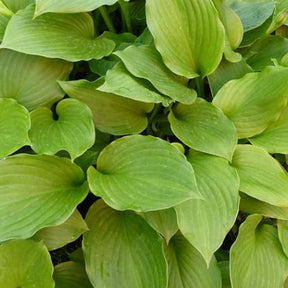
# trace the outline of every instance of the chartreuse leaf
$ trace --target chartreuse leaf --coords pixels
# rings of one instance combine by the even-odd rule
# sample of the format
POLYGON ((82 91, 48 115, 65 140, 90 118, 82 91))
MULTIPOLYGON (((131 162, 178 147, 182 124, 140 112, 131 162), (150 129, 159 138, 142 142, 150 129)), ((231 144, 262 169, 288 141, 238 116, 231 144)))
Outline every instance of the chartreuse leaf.
POLYGON ((52 276, 53 270, 53 266, 47 249, 43 242, 37 242, 30 240, 18 240, 12 241, 0 245, 0 286, 4 288, 27 287, 33 287, 54 288, 54 282, 52 276))
POLYGON ((187 78, 194 78, 200 75, 203 77, 212 73, 220 63, 224 49, 225 35, 225 30, 220 20, 216 9, 210 0, 187 0, 183 1, 165 0, 153 1, 155 0, 146 0, 146 14, 148 27, 154 38, 156 47, 162 56, 164 62, 168 67, 172 71, 187 78))
POLYGON ((64 222, 70 216, 77 206, 86 196, 88 192, 88 186, 81 168, 74 164, 69 160, 65 158, 59 158, 55 156, 17 154, 0 160, 0 242, 15 238, 31 237, 38 230, 47 226, 58 225, 64 222))
POLYGON ((213 100, 213 104, 220 108, 236 126, 239 138, 245 138, 254 136, 262 132, 278 118, 285 107, 287 103, 288 75, 288 68, 279 66, 274 67, 268 67, 261 72, 249 73, 240 79, 230 81, 220 89, 213 100))
POLYGON ((53 278, 55 282, 55 288, 93 288, 93 287, 88 278, 84 267, 77 263, 72 261, 67 261, 69 262, 63 262, 55 266, 54 269, 53 278))
POLYGON ((66 80, 73 67, 73 64, 57 59, 49 59, 41 57, 27 55, 6 49, 0 49, 0 98, 14 98, 19 103, 26 107, 28 110, 32 110, 40 106, 50 106, 59 100, 64 97, 64 93, 57 84, 55 80, 66 80))
POLYGON ((86 80, 70 81, 63 81, 59 82, 61 87, 70 97, 78 99, 88 105, 93 114, 94 124, 97 129, 105 133, 116 135, 132 134, 141 132, 146 128, 148 123, 147 114, 152 110, 154 105, 150 103, 143 103, 112 94, 99 91, 98 88, 102 83, 101 79, 94 82, 90 82, 86 80))
POLYGON ((29 5, 35 2, 35 0, 2 0, 2 1, 9 9, 15 13, 19 10, 23 9, 29 5))
POLYGON ((227 234, 233 225, 237 216, 240 201, 239 192, 239 178, 237 174, 236 169, 230 166, 227 160, 217 157, 201 153, 190 153, 188 159, 195 171, 196 179, 200 193, 204 196, 204 200, 189 200, 175 207, 177 215, 179 229, 185 237, 202 255, 208 266, 215 251, 219 248, 227 234))
POLYGON ((288 257, 288 221, 286 220, 279 220, 278 218, 277 223, 278 231, 278 235, 280 242, 282 246, 282 248, 286 256, 288 257))
POLYGON ((276 228, 270 225, 264 224, 259 224, 263 217, 259 215, 250 215, 240 227, 240 230, 236 241, 233 245, 230 252, 231 282, 233 288, 249 287, 262 288, 268 288, 275 287, 280 288, 284 287, 284 282, 288 274, 288 261, 282 250, 281 245, 278 239, 276 228))
POLYGON ((206 288, 221 288, 221 276, 220 271, 217 265, 216 259, 213 257, 210 264, 210 268, 207 268, 206 264, 200 253, 178 232, 171 240, 168 246, 165 247, 165 253, 168 264, 169 273, 168 288, 199 288, 197 287, 206 288))
POLYGON ((90 230, 84 234, 83 243, 83 249, 85 260, 87 273, 90 280, 94 287, 116 287, 122 288, 130 287, 145 288, 150 287, 165 288, 167 284, 167 266, 162 249, 162 240, 154 230, 138 215, 131 211, 120 212, 112 209, 101 200, 93 204, 90 208, 85 219, 90 230))
POLYGON ((174 236, 178 229, 177 220, 176 214, 174 208, 170 208, 168 209, 161 210, 157 211, 153 211, 140 214, 153 229, 163 236, 167 243, 168 244, 171 238, 174 236))
POLYGON ((30 118, 29 113, 24 107, 19 104, 13 99, 4 98, 0 98, 0 124, 0 158, 8 155, 14 152, 23 146, 30 143, 28 136, 28 131, 30 128, 30 118))
POLYGON ((43 240, 49 251, 54 250, 60 248, 69 243, 74 241, 78 238, 85 232, 89 229, 88 228, 80 213, 76 209, 73 213, 65 222, 61 224, 56 226, 52 226, 40 229, 33 237, 33 239, 38 240, 43 240))
POLYGON ((135 135, 120 138, 114 141, 102 150, 97 160, 97 171, 91 166, 88 170, 88 180, 91 191, 97 196, 101 196, 107 204, 117 210, 127 210, 127 209, 144 212, 169 208, 186 200, 193 198, 201 198, 196 183, 193 169, 190 163, 186 160, 185 156, 169 143, 159 138, 149 136, 135 135))
POLYGON ((133 74, 134 76, 146 79, 147 80, 152 83, 155 88, 165 95, 175 100, 185 104, 192 104, 196 99, 197 95, 196 91, 187 87, 181 83, 179 77, 169 70, 164 64, 160 54, 154 47, 146 45, 138 46, 130 46, 123 50, 113 53, 121 58, 129 72, 133 74))
POLYGON ((50 58, 60 58, 69 61, 77 61, 84 60, 99 59, 110 54, 115 46, 114 42, 108 39, 102 37, 94 38, 94 25, 92 17, 88 13, 68 14, 62 14, 50 13, 32 20, 34 12, 35 5, 30 5, 23 10, 18 11, 10 20, 7 26, 1 47, 10 49, 27 54, 38 55, 50 58))
POLYGON ((68 0, 61 1, 55 0, 36 0, 36 7, 34 16, 36 17, 40 15, 48 12, 59 13, 73 13, 91 11, 96 9, 103 5, 111 5, 117 2, 117 0, 90 0, 86 1, 80 0, 72 0, 74 1, 68 0))
POLYGON ((93 117, 91 112, 87 105, 76 99, 65 99, 57 104, 56 111, 58 117, 57 121, 53 119, 53 114, 51 110, 45 107, 41 107, 31 112, 31 129, 29 133, 32 149, 39 154, 54 154, 61 150, 66 150, 70 154, 72 159, 74 159, 81 155, 89 148, 93 145, 95 138, 95 130, 93 122, 93 117))
POLYGON ((13 12, 12 12, 4 5, 2 1, 0 1, 0 42, 2 41, 5 31, 7 25, 10 19, 13 14, 13 12))
POLYGON ((257 199, 268 203, 272 205, 283 207, 287 207, 288 205, 287 193, 288 189, 288 176, 286 172, 278 162, 263 149, 252 145, 238 145, 235 151, 233 158, 232 165, 236 168, 240 178, 240 191, 245 193, 257 199))
POLYGON ((231 160, 235 148, 237 143, 237 134, 236 129, 233 124, 223 113, 219 108, 201 98, 199 98, 191 105, 178 104, 172 108, 168 118, 173 132, 183 143, 192 148, 199 151, 223 157, 231 160))

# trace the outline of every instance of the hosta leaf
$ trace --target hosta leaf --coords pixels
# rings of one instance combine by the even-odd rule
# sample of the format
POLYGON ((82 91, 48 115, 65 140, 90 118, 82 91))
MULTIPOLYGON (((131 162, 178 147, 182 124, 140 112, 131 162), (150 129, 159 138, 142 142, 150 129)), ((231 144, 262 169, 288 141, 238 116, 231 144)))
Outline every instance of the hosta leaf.
POLYGON ((8 239, 30 237, 38 230, 47 226, 58 225, 64 222, 72 213, 76 207, 86 196, 88 192, 88 186, 84 179, 84 174, 80 168, 67 159, 54 156, 20 154, 0 160, 0 242, 8 239))
POLYGON ((20 105, 13 99, 6 99, 0 98, 0 124, 0 158, 8 155, 14 152, 23 146, 30 143, 28 136, 28 131, 30 128, 30 118, 29 113, 24 107, 20 105))
POLYGON ((54 250, 60 248, 69 243, 74 241, 78 238, 85 232, 89 229, 88 228, 80 213, 76 209, 70 217, 63 223, 57 226, 52 226, 44 228, 38 231, 33 237, 33 239, 38 240, 43 240, 49 251, 54 250))
POLYGON ((284 287, 284 282, 288 274, 288 261, 283 252, 277 236, 277 231, 275 227, 266 224, 262 225, 258 223, 262 220, 262 216, 256 215, 252 215, 247 218, 245 222, 241 225, 239 234, 231 249, 230 260, 232 288, 252 287, 259 288, 272 288, 270 287, 280 288, 284 287))
POLYGON ((47 12, 60 13, 71 13, 82 12, 91 11, 96 9, 103 5, 111 5, 117 2, 117 0, 85 0, 87 1, 79 0, 72 0, 74 1, 68 0, 61 1, 55 0, 36 0, 35 18, 36 17, 47 12))
POLYGON ((282 246, 282 248, 286 256, 288 257, 288 221, 286 220, 279 220, 278 218, 277 223, 278 231, 278 235, 280 242, 282 246))
POLYGON ((63 262, 55 266, 54 269, 53 277, 55 282, 55 288, 91 288, 93 287, 88 278, 84 267, 75 262, 69 261, 67 262, 63 262))
POLYGON ((279 117, 287 103, 288 75, 288 68, 279 66, 274 67, 268 67, 260 73, 249 73, 240 79, 230 81, 220 89, 213 100, 213 104, 220 108, 236 126, 239 138, 245 138, 254 136, 262 132, 274 121, 279 117))
POLYGON ((116 211, 105 205, 103 201, 99 200, 90 208, 86 217, 86 221, 90 230, 84 234, 83 244, 83 248, 86 265, 86 270, 89 278, 94 287, 109 287, 122 288, 130 287, 145 288, 150 287, 165 288, 167 283, 167 271, 166 262, 163 254, 161 238, 157 234, 141 217, 130 211, 120 212, 116 211))
POLYGON ((59 100, 64 97, 64 93, 57 84, 55 80, 65 80, 68 76, 72 69, 72 64, 59 59, 50 59, 22 54, 11 50, 1 49, 0 52, 0 98, 13 98, 15 99, 29 110, 32 110, 40 106, 50 106, 59 100))
POLYGON ((231 288, 230 277, 229 261, 222 261, 217 263, 221 272, 222 278, 222 288, 231 288))
POLYGON ((192 148, 199 151, 223 157, 231 160, 235 148, 237 143, 237 133, 233 124, 223 113, 223 112, 212 104, 200 98, 199 98, 191 105, 178 104, 171 111, 168 118, 173 132, 183 143, 192 148))
POLYGON ((113 93, 127 98, 139 101, 149 103, 162 103, 167 107, 171 101, 171 99, 157 92, 148 81, 141 79, 137 78, 129 73, 123 64, 119 63, 107 72, 105 79, 105 83, 98 88, 101 91, 109 93, 113 93))
POLYGON ((114 141, 103 149, 97 160, 97 171, 92 166, 88 170, 88 181, 92 192, 96 195, 102 197, 107 204, 112 207, 119 210, 124 210, 128 209, 143 212, 169 208, 186 200, 193 198, 202 198, 197 188, 193 169, 190 163, 186 160, 185 156, 169 143, 159 138, 150 136, 134 135, 121 138, 114 141))
POLYGON ((4 288, 25 287, 33 287, 54 288, 54 282, 52 278, 53 266, 47 249, 42 242, 35 242, 31 240, 19 240, 15 241, 12 241, 5 243, 0 246, 0 286, 4 288))
POLYGON ((187 239, 203 256, 208 266, 215 251, 219 248, 228 232, 233 225, 238 213, 240 198, 238 193, 239 189, 239 178, 237 174, 236 169, 230 166, 227 160, 221 158, 200 153, 195 154, 191 153, 188 159, 192 165, 195 171, 195 175, 199 190, 203 196, 205 200, 189 200, 177 206, 176 210, 179 228, 182 233, 187 239))
POLYGON ((169 208, 164 210, 154 211, 143 213, 140 214, 153 229, 163 236, 167 243, 169 243, 170 239, 174 236, 178 229, 176 214, 174 209, 173 208, 169 208))
POLYGON ((197 96, 196 91, 187 87, 179 81, 179 77, 170 71, 164 64, 160 54, 156 49, 151 46, 142 45, 144 46, 130 46, 124 50, 115 52, 115 54, 121 58, 129 72, 133 74, 134 76, 146 79, 147 80, 152 83, 155 88, 165 95, 175 100, 185 104, 190 104, 194 102, 197 96))
POLYGON ((90 82, 86 80, 79 80, 77 81, 66 81, 68 82, 61 81, 59 83, 63 90, 71 97, 82 101, 90 108, 93 114, 94 124, 97 129, 105 133, 116 135, 132 134, 142 132, 147 126, 148 122, 147 115, 153 108, 153 104, 147 103, 143 103, 108 93, 102 92, 98 90, 99 85, 101 85, 101 81, 90 82))
POLYGON ((161 53, 165 64, 175 73, 190 78, 194 78, 199 75, 203 77, 212 73, 220 63, 224 49, 225 35, 225 31, 214 6, 210 0, 187 0, 183 1, 165 0, 153 1, 155 0, 146 0, 146 7, 147 25, 155 40, 156 49, 161 53))
POLYGON ((35 0, 2 0, 2 1, 9 9, 15 13, 19 10, 23 9, 29 5, 35 2, 35 0))
POLYGON ((2 1, 0 1, 0 42, 2 41, 5 31, 7 25, 10 19, 13 14, 13 12, 12 12, 4 5, 2 1))
POLYGON ((54 154, 61 150, 66 150, 70 154, 72 159, 74 159, 82 154, 93 145, 95 138, 95 131, 92 114, 87 105, 75 99, 65 99, 58 103, 56 110, 58 119, 54 121, 52 111, 45 107, 41 107, 31 112, 31 130, 29 131, 29 135, 33 150, 39 154, 54 154))
POLYGON ((10 49, 27 54, 38 55, 50 58, 60 58, 69 61, 77 61, 84 60, 99 59, 110 54, 113 50, 115 46, 114 42, 108 39, 102 37, 94 38, 94 25, 92 17, 88 13, 68 14, 59 14, 49 13, 33 19, 35 5, 29 5, 26 9, 18 11, 11 19, 8 24, 1 47, 10 49))
POLYGON ((168 288, 200 288, 221 288, 221 276, 219 268, 217 267, 217 263, 214 256, 212 260, 209 268, 207 268, 206 264, 200 253, 178 232, 171 240, 168 246, 169 247, 165 247, 165 253, 168 264, 169 272, 168 288))
POLYGON ((286 172, 278 162, 263 149, 250 145, 238 145, 234 154, 232 164, 237 170, 240 177, 240 191, 241 191, 257 199, 268 203, 272 205, 283 207, 287 207, 288 205, 287 193, 288 189, 288 176, 286 172))

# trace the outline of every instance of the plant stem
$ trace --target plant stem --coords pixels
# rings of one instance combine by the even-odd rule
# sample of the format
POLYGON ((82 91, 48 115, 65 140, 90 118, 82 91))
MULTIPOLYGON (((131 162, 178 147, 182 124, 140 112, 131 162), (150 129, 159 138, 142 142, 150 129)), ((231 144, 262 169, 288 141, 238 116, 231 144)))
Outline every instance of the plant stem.
POLYGON ((94 23, 95 37, 97 37, 100 33, 99 34, 99 30, 98 26, 100 21, 99 21, 101 16, 99 11, 98 9, 94 11, 93 12, 92 16, 93 14, 94 23))
POLYGON ((152 122, 157 115, 160 110, 162 106, 159 102, 158 104, 155 104, 155 106, 149 118, 148 122, 151 123, 152 123, 152 122))
POLYGON ((199 77, 194 80, 196 80, 196 84, 199 97, 203 98, 204 100, 205 98, 204 82, 203 80, 200 75, 199 77))
POLYGON ((106 25, 110 32, 116 33, 116 30, 110 17, 105 6, 101 6, 100 8, 99 6, 99 10, 101 14, 106 25))
POLYGON ((123 17, 125 21, 128 32, 133 33, 131 22, 130 11, 129 3, 122 0, 120 0, 119 3, 123 17))

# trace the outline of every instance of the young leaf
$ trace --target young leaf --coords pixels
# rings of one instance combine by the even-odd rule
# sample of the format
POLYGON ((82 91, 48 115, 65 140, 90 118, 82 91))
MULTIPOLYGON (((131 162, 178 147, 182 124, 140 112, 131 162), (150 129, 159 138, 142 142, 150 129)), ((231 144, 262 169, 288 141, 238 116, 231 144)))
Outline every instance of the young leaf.
POLYGON ((168 0, 146 0, 146 9, 147 25, 155 40, 156 47, 162 56, 164 62, 170 70, 177 74, 190 78, 194 78, 199 76, 203 77, 212 73, 220 63, 224 49, 225 35, 225 31, 214 6, 210 0, 186 0, 182 1, 168 0))
POLYGON ((197 287, 206 288, 221 288, 221 276, 220 271, 217 265, 216 259, 213 257, 209 268, 207 268, 206 264, 200 253, 178 232, 171 240, 168 246, 165 247, 165 253, 168 264, 169 273, 168 288, 199 288, 197 287))
POLYGON ((117 287, 122 288, 130 287, 145 288, 149 287, 166 288, 167 282, 167 265, 163 254, 161 238, 157 234, 141 217, 130 211, 120 212, 114 210, 108 207, 101 199, 91 206, 85 219, 90 230, 84 234, 83 247, 87 273, 90 280, 94 287, 117 287))
POLYGON ((0 242, 15 238, 26 238, 31 236, 38 230, 47 226, 58 225, 64 222, 70 216, 77 206, 86 196, 88 192, 88 186, 84 178, 84 174, 80 168, 67 159, 54 156, 17 154, 0 160, 0 242))
POLYGON ((186 159, 184 155, 177 150, 173 145, 159 138, 150 136, 136 135, 121 138, 114 141, 103 149, 97 160, 97 171, 91 166, 88 170, 88 180, 91 191, 96 195, 102 197, 107 204, 117 210, 132 210, 145 212, 169 208, 186 200, 193 198, 201 198, 201 194, 198 191, 192 166, 186 159))
POLYGON ((146 128, 148 123, 147 114, 152 111, 154 105, 150 103, 143 103, 115 95, 99 91, 98 87, 102 84, 101 79, 94 82, 90 82, 86 80, 70 81, 63 81, 59 82, 61 87, 70 97, 78 99, 88 105, 93 114, 94 124, 97 129, 105 133, 108 133, 114 135, 120 135, 140 133, 146 128))
POLYGON ((43 240, 49 251, 51 251, 62 247, 69 243, 74 241, 78 238, 85 232, 89 229, 88 228, 80 213, 76 209, 73 213, 65 222, 61 224, 56 226, 52 226, 40 229, 33 237, 33 239, 39 241, 43 240))
POLYGON ((87 105, 75 99, 64 99, 57 105, 56 110, 57 116, 60 117, 56 120, 53 119, 53 114, 51 110, 45 107, 41 107, 31 112, 31 130, 29 131, 29 135, 31 142, 31 146, 36 153, 40 154, 48 154, 52 155, 61 150, 65 150, 70 153, 72 160, 83 154, 86 150, 92 146, 95 140, 95 131, 92 114, 87 105))
POLYGON ((29 112, 22 106, 17 103, 14 99, 4 98, 0 98, 0 124, 0 158, 8 155, 14 152, 23 146, 30 143, 28 136, 28 131, 30 128, 30 119, 29 112))
POLYGON ((220 89, 213 100, 213 104, 220 108, 236 126, 239 138, 245 138, 254 136, 264 131, 273 121, 277 120, 287 103, 287 99, 288 81, 285 80, 288 78, 288 68, 279 66, 274 67, 268 67, 260 73, 249 73, 240 79, 230 81, 220 89))
POLYGON ((73 67, 73 64, 57 59, 49 59, 41 57, 27 55, 6 49, 0 49, 0 98, 14 98, 19 103, 26 107, 28 110, 32 110, 40 106, 50 106, 59 100, 64 97, 64 93, 57 84, 55 80, 66 80, 73 67))
POLYGON ((15 241, 11 241, 0 245, 0 286, 4 288, 25 287, 33 287, 54 288, 54 282, 52 278, 53 268, 49 253, 45 245, 41 242, 35 242, 31 240, 19 240, 15 241))
POLYGON ((278 162, 264 150, 258 147, 251 145, 238 145, 235 151, 233 158, 232 165, 236 168, 240 178, 240 191, 245 193, 257 199, 268 203, 272 205, 283 207, 287 207, 288 205, 287 193, 288 189, 288 177, 286 172, 278 162))
POLYGON ((232 122, 224 115, 222 111, 210 103, 205 101, 204 99, 199 98, 191 105, 178 104, 171 110, 168 118, 171 125, 171 128, 175 135, 186 145, 196 150, 214 155, 220 156, 231 160, 235 148, 237 143, 237 132, 232 122))
POLYGON ((219 248, 227 234, 233 225, 237 216, 240 201, 239 192, 239 178, 237 174, 236 169, 230 166, 227 160, 221 158, 200 153, 191 153, 188 158, 194 169, 197 183, 200 193, 204 196, 204 200, 189 200, 175 207, 177 215, 178 225, 180 230, 185 237, 202 255, 208 266, 215 251, 219 248))
POLYGON ((115 46, 114 42, 108 39, 102 37, 94 38, 94 25, 92 17, 88 13, 68 14, 61 14, 49 13, 33 19, 35 5, 29 5, 26 9, 18 11, 11 19, 7 26, 1 48, 8 48, 23 53, 42 56, 50 58, 60 58, 69 61, 75 61, 97 59, 107 56, 112 52, 115 46))
POLYGON ((263 217, 255 214, 247 218, 245 222, 241 225, 238 237, 231 249, 230 260, 232 288, 250 287, 261 288, 279 287, 284 287, 284 282, 288 273, 288 260, 283 252, 277 236, 277 231, 275 227, 265 224, 259 224, 263 217))
POLYGON ((140 46, 130 46, 124 50, 113 53, 121 58, 129 72, 133 74, 134 76, 145 79, 152 83, 155 88, 165 95, 176 101, 186 104, 192 104, 196 99, 197 95, 195 90, 189 88, 184 85, 179 81, 179 77, 170 71, 164 64, 160 54, 156 49, 151 46, 144 45, 140 46))

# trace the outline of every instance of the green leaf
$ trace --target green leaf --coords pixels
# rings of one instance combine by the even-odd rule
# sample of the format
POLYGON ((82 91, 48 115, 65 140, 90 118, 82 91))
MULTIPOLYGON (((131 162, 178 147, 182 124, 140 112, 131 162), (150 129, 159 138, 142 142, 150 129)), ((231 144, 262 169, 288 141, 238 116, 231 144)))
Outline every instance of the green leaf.
POLYGON ((288 221, 286 220, 279 220, 278 218, 277 223, 278 231, 278 235, 280 242, 282 246, 282 248, 286 256, 288 257, 288 221))
POLYGON ((277 119, 278 119, 287 102, 287 97, 288 81, 285 80, 288 78, 288 68, 279 66, 274 67, 268 67, 260 73, 249 73, 240 79, 230 81, 220 89, 213 100, 213 104, 220 108, 236 126, 239 138, 245 138, 254 136, 262 132, 277 119))
POLYGON ((200 253, 178 232, 171 240, 168 246, 169 247, 165 247, 165 253, 168 264, 169 272, 169 277, 168 284, 167 288, 199 288, 197 287, 206 288, 221 288, 221 275, 216 261, 214 257, 213 257, 209 268, 207 268, 206 264, 200 253))
POLYGON ((15 238, 27 238, 31 236, 38 230, 47 226, 58 225, 64 222, 72 213, 80 202, 81 203, 88 193, 88 186, 84 178, 84 174, 80 168, 67 159, 54 156, 17 154, 0 160, 0 242, 15 238))
POLYGON ((79 0, 63 0, 60 1, 56 0, 36 0, 36 7, 34 17, 36 17, 43 14, 48 12, 59 13, 70 13, 85 12, 94 10, 102 6, 103 5, 112 5, 118 1, 116 0, 85 0, 87 1, 79 0))
POLYGON ((99 91, 98 88, 101 83, 101 79, 94 82, 90 82, 86 80, 70 81, 65 82, 63 81, 59 82, 61 87, 70 97, 78 99, 88 105, 93 114, 94 124, 97 129, 105 133, 108 133, 114 135, 120 135, 140 133, 146 128, 148 123, 147 114, 152 111, 154 105, 149 103, 143 103, 115 95, 99 91))
POLYGON ((2 1, 8 8, 9 9, 15 13, 19 10, 23 9, 29 5, 35 2, 35 0, 2 0, 2 1))
POLYGON ((288 189, 288 176, 286 172, 277 160, 276 160, 261 148, 251 145, 238 145, 235 151, 233 158, 232 165, 236 168, 240 178, 240 191, 245 193, 257 199, 279 207, 287 207, 288 205, 287 193, 288 189))
POLYGON ((53 276, 55 283, 55 288, 93 288, 88 278, 84 267, 75 262, 69 261, 68 262, 64 262, 59 264, 54 267, 54 271, 53 276))
POLYGON ((92 114, 87 105, 75 99, 65 99, 57 104, 56 111, 58 117, 57 121, 53 119, 53 114, 51 110, 45 107, 41 107, 31 112, 31 130, 29 131, 29 135, 31 142, 31 146, 36 153, 40 154, 54 154, 61 150, 66 150, 70 154, 72 159, 74 159, 81 155, 89 148, 93 145, 95 138, 95 132, 92 114))
POLYGON ((219 248, 227 234, 233 225, 237 216, 240 201, 239 192, 239 178, 235 169, 229 165, 228 161, 221 158, 200 153, 190 153, 188 159, 195 171, 196 180, 200 192, 203 196, 205 200, 189 200, 175 207, 177 215, 178 225, 180 230, 185 237, 202 255, 208 266, 215 251, 219 248))
POLYGON ((163 94, 171 98, 176 101, 186 104, 191 104, 195 101, 197 96, 196 91, 187 87, 181 83, 179 77, 169 70, 164 64, 160 54, 156 49, 151 46, 141 45, 143 46, 130 46, 124 50, 113 53, 121 58, 129 72, 133 74, 134 76, 145 79, 152 83, 155 88, 163 94))
POLYGON ((94 25, 92 17, 88 13, 68 14, 61 14, 49 13, 33 19, 35 5, 29 5, 26 9, 18 11, 11 19, 7 26, 1 48, 8 48, 23 53, 42 56, 50 58, 60 58, 69 61, 77 61, 84 60, 99 59, 110 54, 113 50, 115 46, 114 42, 103 37, 94 38, 94 25))
POLYGON ((167 276, 167 266, 162 249, 162 240, 152 228, 142 218, 131 211, 120 212, 116 211, 105 205, 104 201, 100 200, 91 206, 86 217, 86 221, 90 230, 84 234, 83 244, 83 248, 86 265, 86 270, 89 278, 94 287, 110 287, 125 288, 130 287, 145 288, 149 287, 166 288, 167 276))
POLYGON ((186 159, 184 155, 168 142, 156 137, 139 135, 133 135, 121 138, 114 141, 103 149, 97 160, 97 171, 92 166, 88 170, 88 180, 91 191, 97 196, 102 197, 107 204, 117 210, 132 210, 144 212, 169 208, 186 200, 193 198, 201 198, 201 194, 198 191, 192 166, 186 159))
POLYGON ((177 74, 190 78, 194 78, 199 76, 203 77, 212 73, 220 63, 224 49, 225 35, 225 30, 220 20, 216 9, 210 0, 187 0, 183 1, 165 0, 146 0, 146 9, 147 25, 155 40, 155 44, 157 49, 163 57, 164 62, 170 70, 177 74))
POLYGON ((205 101, 204 99, 199 98, 191 105, 178 104, 171 110, 168 118, 173 132, 183 143, 192 148, 199 151, 223 157, 231 160, 235 148, 237 143, 237 132, 232 122, 225 116, 221 110, 210 103, 205 101))
POLYGON ((230 277, 229 261, 222 261, 217 263, 221 272, 222 278, 222 288, 231 288, 230 277))
POLYGON ((59 225, 47 227, 40 230, 33 236, 33 239, 38 241, 42 240, 47 247, 49 251, 51 251, 62 247, 69 243, 74 241, 79 238, 82 234, 88 230, 88 228, 80 213, 76 209, 70 217, 63 223, 59 225))
POLYGON ((169 209, 161 210, 157 211, 153 211, 144 213, 139 213, 151 227, 164 237, 164 240, 165 238, 167 244, 168 244, 171 238, 175 235, 178 230, 177 219, 175 211, 172 207, 169 209))
POLYGON ((65 80, 68 76, 72 69, 72 64, 58 59, 50 59, 22 54, 8 49, 0 49, 0 98, 14 98, 19 103, 26 107, 28 110, 32 110, 40 106, 50 106, 59 100, 64 97, 64 93, 57 84, 55 80, 65 80))
POLYGON ((49 253, 45 245, 41 242, 35 242, 31 240, 18 240, 16 241, 12 241, 5 243, 0 246, 0 286, 4 288, 27 287, 31 287, 54 288, 54 282, 52 278, 53 268, 49 253))
POLYGON ((16 151, 23 146, 30 143, 28 136, 28 131, 30 128, 30 118, 29 113, 24 107, 20 105, 13 99, 6 99, 0 98, 0 124, 0 158, 8 155, 16 151))
POLYGON ((255 214, 247 218, 245 222, 241 226, 238 236, 231 249, 230 260, 231 264, 231 282, 233 288, 248 287, 259 288, 284 287, 284 282, 288 273, 288 261, 283 252, 277 236, 277 231, 275 227, 265 224, 259 224, 263 217, 255 214))
POLYGON ((2 1, 0 1, 0 42, 2 41, 6 28, 7 25, 10 19, 13 14, 13 12, 12 12, 4 5, 2 1))

